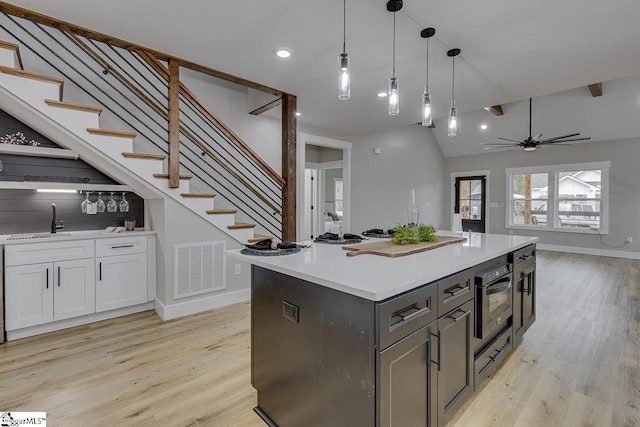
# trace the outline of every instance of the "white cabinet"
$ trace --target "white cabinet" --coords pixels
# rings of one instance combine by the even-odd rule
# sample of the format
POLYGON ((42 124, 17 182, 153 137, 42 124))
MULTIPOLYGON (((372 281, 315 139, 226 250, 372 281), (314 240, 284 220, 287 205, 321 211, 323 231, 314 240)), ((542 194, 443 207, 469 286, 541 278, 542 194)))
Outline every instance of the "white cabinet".
POLYGON ((42 324, 88 314, 95 312, 95 289, 94 268, 93 259, 76 260, 11 266, 6 268, 6 330, 8 331, 42 324))
POLYGON ((29 265, 6 267, 5 272, 5 326, 7 331, 53 322, 53 263, 42 263, 29 265))
POLYGON ((154 236, 132 234, 118 237, 50 242, 19 243, 5 246, 5 328, 9 340, 135 312, 150 308, 146 303, 154 299, 155 275, 151 273, 155 267, 155 253, 154 236))
POLYGON ((98 273, 98 278, 96 284, 96 312, 100 312, 133 305, 145 303, 147 299, 147 253, 142 253, 134 254, 104 257, 96 258, 96 266, 98 273))

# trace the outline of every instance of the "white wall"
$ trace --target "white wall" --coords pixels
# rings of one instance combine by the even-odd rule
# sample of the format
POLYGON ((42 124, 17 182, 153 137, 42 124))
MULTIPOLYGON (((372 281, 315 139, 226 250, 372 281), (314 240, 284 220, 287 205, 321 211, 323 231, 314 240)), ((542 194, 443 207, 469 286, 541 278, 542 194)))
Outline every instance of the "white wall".
MULTIPOLYGON (((531 230, 513 230, 515 234, 540 237, 540 244, 599 250, 612 250, 624 252, 640 252, 640 227, 638 227, 640 214, 640 170, 637 163, 640 158, 640 138, 577 144, 569 147, 545 147, 532 152, 526 152, 519 150, 510 150, 498 153, 446 158, 446 177, 452 172, 462 172, 470 170, 491 170, 491 184, 488 202, 506 202, 506 177, 505 168, 605 161, 611 161, 610 176, 610 210, 609 235, 603 237, 604 243, 612 245, 623 245, 627 236, 632 236, 635 241, 624 248, 610 248, 602 245, 597 233, 584 234, 531 230)), ((506 208, 490 208, 491 212, 490 219, 490 229, 492 233, 509 234, 506 225, 506 208)), ((446 191, 442 214, 447 228, 450 221, 450 193, 446 191)))
POLYGON ((445 200, 444 157, 430 129, 415 125, 410 125, 385 132, 359 137, 349 138, 353 142, 352 157, 352 192, 351 201, 352 217, 351 228, 353 232, 361 232, 370 228, 389 228, 402 221, 404 208, 409 204, 409 189, 416 189, 416 203, 420 211, 420 222, 441 228, 443 210, 442 207, 445 200), (381 155, 374 155, 373 148, 381 148, 381 155), (426 203, 431 204, 428 209, 426 203))

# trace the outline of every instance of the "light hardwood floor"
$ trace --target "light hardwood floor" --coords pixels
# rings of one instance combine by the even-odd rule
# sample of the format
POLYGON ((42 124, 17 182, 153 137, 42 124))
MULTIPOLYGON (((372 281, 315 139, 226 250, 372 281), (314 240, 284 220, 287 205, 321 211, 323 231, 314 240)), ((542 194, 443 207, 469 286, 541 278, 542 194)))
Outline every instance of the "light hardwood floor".
MULTIPOLYGON (((49 426, 234 426, 261 427, 265 425, 252 411, 256 397, 250 382, 250 303, 244 303, 163 323, 152 311, 0 345, 0 411, 47 411, 49 426)), ((471 398, 448 427, 575 426, 640 427, 640 261, 538 251, 538 320, 525 335, 524 342, 505 362, 495 375, 471 398)))

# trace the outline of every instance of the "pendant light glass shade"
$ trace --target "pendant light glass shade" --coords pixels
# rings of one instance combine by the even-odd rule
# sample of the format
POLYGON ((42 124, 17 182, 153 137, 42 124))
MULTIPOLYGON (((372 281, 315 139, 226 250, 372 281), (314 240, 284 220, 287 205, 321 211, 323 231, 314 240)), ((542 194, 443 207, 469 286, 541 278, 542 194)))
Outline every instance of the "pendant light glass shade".
POLYGON ((457 132, 457 111, 453 100, 451 106, 449 113, 448 124, 448 137, 452 137, 456 136, 457 132))
POLYGON ((431 97, 430 93, 428 93, 426 87, 422 97, 422 126, 432 126, 431 103, 431 97))
POLYGON ((398 82, 396 76, 392 76, 389 81, 388 110, 388 115, 395 115, 399 114, 399 103, 398 82))
POLYGON ((448 131, 447 133, 449 137, 453 137, 457 135, 458 122, 457 117, 457 111, 455 105, 455 57, 461 53, 460 49, 452 49, 447 52, 447 56, 452 57, 452 87, 451 106, 449 111, 448 126, 448 131))
POLYGON ((350 98, 350 75, 348 54, 346 52, 346 0, 343 0, 343 50, 339 57, 339 70, 338 93, 338 98, 341 100, 346 100, 350 98))
POLYGON ((388 115, 399 115, 399 102, 398 81, 396 76, 395 59, 396 37, 396 12, 402 9, 403 4, 402 0, 389 0, 387 3, 387 11, 392 12, 393 14, 393 45, 392 68, 392 74, 389 81, 388 102, 388 115))
POLYGON ((422 95, 421 114, 422 118, 422 126, 432 126, 432 115, 431 96, 429 92, 429 38, 435 35, 435 29, 430 27, 422 30, 420 34, 422 38, 427 38, 426 47, 426 72, 425 87, 424 91, 422 95))
POLYGON ((347 53, 342 53, 339 58, 340 66, 339 74, 338 93, 338 98, 342 100, 346 100, 350 98, 350 86, 349 59, 347 53))

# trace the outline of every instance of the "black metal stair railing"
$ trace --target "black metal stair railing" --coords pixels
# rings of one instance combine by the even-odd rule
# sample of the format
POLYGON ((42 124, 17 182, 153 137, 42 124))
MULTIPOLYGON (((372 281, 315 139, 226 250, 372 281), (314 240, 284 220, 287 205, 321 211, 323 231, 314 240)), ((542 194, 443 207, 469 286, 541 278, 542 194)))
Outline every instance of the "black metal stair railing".
MULTIPOLYGON (((31 71, 59 76, 65 78, 65 92, 73 91, 74 102, 97 103, 104 109, 100 126, 135 131, 138 135, 135 142, 137 147, 167 153, 168 118, 168 85, 165 79, 135 52, 71 34, 61 30, 3 13, 0 17, 1 36, 20 45, 27 68, 31 71)), ((282 190, 279 184, 261 168, 194 105, 192 100, 180 95, 180 154, 181 172, 193 175, 204 188, 200 190, 217 193, 216 206, 237 208, 249 221, 257 223, 268 233, 280 238, 282 234, 282 190)))

